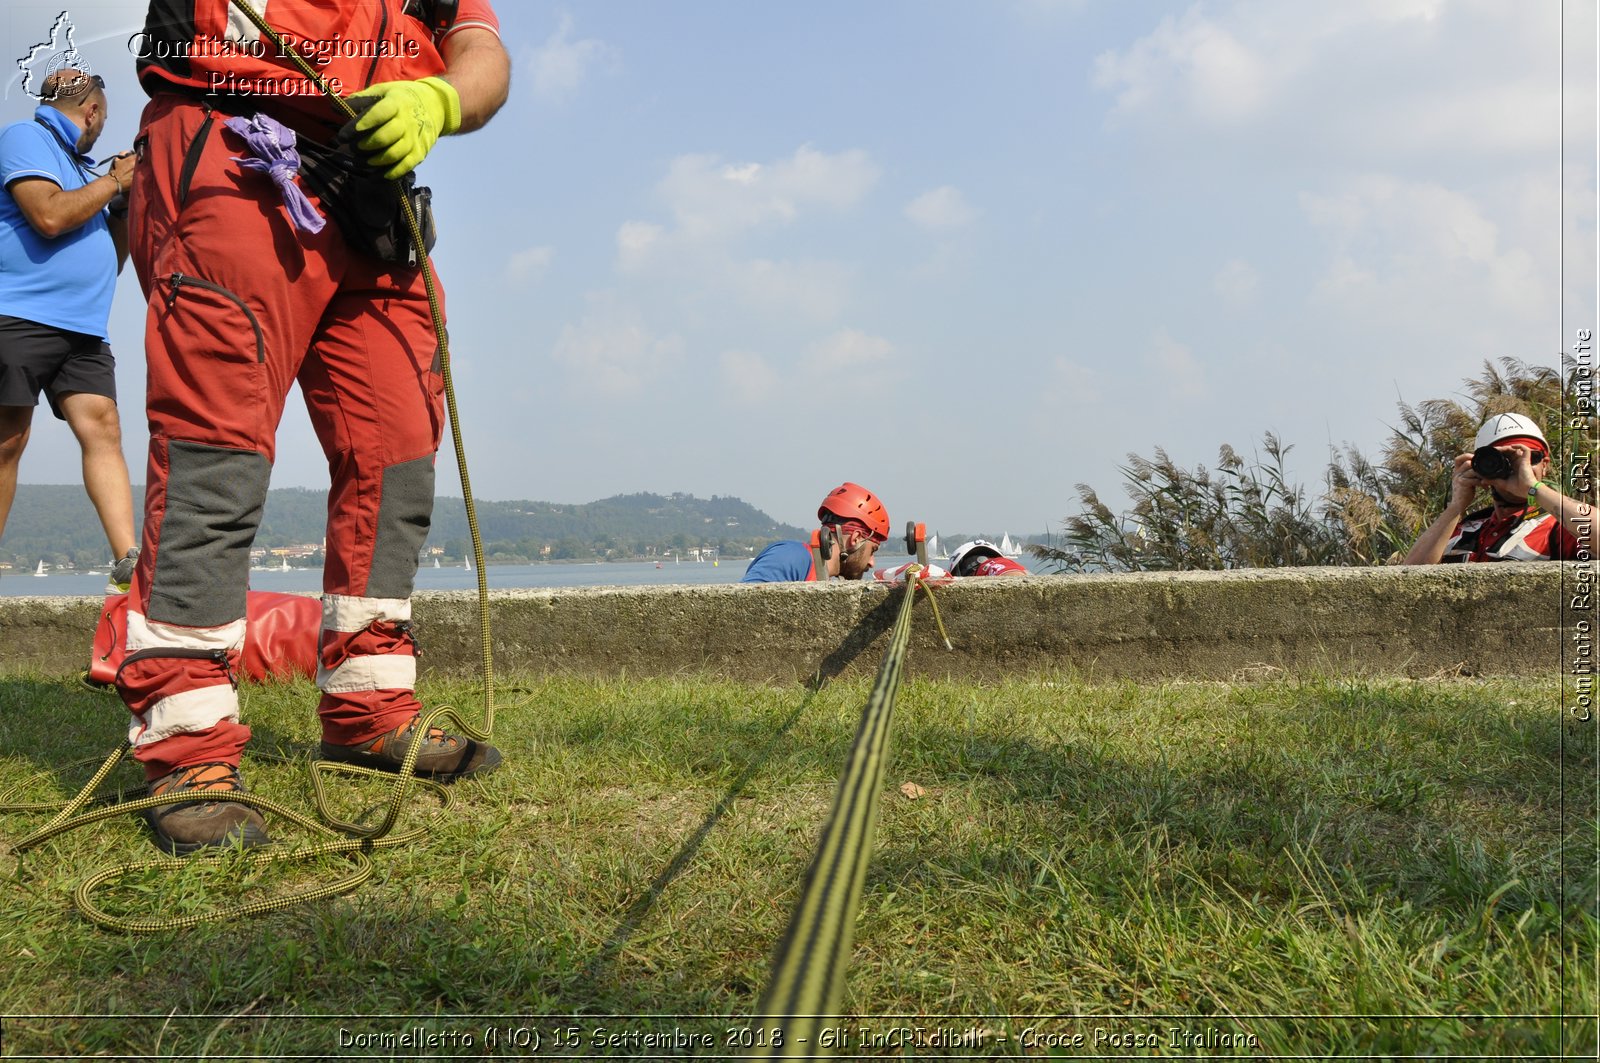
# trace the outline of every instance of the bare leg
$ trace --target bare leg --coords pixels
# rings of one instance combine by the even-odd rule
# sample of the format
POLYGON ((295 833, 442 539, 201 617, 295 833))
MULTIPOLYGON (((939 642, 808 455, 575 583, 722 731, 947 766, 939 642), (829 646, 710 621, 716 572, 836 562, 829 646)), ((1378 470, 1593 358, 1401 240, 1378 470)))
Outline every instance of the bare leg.
POLYGON ((99 516, 115 559, 123 557, 136 546, 130 480, 123 452, 118 411, 115 402, 104 396, 85 393, 70 393, 59 397, 59 406, 82 448, 82 464, 85 489, 99 516))
POLYGON ((33 411, 34 407, 20 406, 0 406, 0 536, 3 536, 4 528, 14 499, 20 459, 29 438, 33 411))

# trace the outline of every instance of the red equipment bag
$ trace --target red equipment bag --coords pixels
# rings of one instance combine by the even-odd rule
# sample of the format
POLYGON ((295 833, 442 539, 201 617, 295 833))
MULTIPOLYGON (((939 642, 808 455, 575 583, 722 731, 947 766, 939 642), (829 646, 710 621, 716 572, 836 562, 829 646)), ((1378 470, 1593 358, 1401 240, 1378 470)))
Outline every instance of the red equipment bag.
MULTIPOLYGON (((315 676, 317 666, 317 651, 323 610, 319 598, 275 592, 250 591, 247 596, 247 633, 239 668, 241 676, 257 681, 315 676)), ((126 652, 127 593, 107 596, 96 628, 90 665, 83 679, 92 686, 111 686, 126 652)))

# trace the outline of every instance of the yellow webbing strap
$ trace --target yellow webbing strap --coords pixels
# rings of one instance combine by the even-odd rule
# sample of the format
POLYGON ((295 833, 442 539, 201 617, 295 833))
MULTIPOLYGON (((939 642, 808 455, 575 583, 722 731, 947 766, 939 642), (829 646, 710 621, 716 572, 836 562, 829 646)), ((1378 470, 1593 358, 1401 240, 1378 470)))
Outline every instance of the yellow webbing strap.
POLYGON ((908 577, 904 599, 876 679, 861 716, 856 738, 793 915, 776 951, 772 973, 752 1020, 775 1025, 783 1035, 749 1051, 752 1057, 812 1056, 818 1053, 816 1034, 833 1020, 840 1003, 877 820, 878 799, 889 765, 892 716, 911 631, 912 607, 919 581, 908 577))

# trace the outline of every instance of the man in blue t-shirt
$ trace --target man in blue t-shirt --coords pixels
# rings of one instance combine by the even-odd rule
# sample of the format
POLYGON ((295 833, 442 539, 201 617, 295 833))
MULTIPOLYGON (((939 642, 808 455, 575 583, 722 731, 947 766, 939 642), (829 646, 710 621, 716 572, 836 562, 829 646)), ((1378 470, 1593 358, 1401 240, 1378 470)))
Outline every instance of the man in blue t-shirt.
POLYGON ((127 254, 126 192, 132 180, 134 157, 127 153, 112 158, 107 174, 96 175, 88 152, 106 125, 107 103, 102 78, 68 67, 46 77, 33 119, 0 129, 0 351, 0 535, 14 499, 18 468, 41 390, 56 417, 67 421, 82 447, 84 484, 105 530, 115 562, 111 581, 125 590, 137 555, 129 477, 122 451, 112 352, 107 341, 108 321, 115 281, 127 254))
POLYGON ((825 549, 824 572, 818 572, 811 548, 806 543, 790 540, 772 543, 753 559, 741 579, 741 583, 800 582, 823 580, 835 576, 855 580, 870 570, 877 549, 889 536, 889 519, 885 507, 871 491, 855 483, 846 482, 828 493, 817 512, 828 545, 825 549))

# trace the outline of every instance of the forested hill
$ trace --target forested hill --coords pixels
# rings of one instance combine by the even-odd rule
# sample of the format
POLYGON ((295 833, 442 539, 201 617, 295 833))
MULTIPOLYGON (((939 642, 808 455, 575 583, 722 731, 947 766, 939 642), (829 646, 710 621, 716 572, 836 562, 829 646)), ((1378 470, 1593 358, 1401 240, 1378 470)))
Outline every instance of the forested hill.
MULTIPOLYGON (((727 554, 746 554, 776 539, 804 537, 801 529, 777 522, 738 498, 714 496, 707 500, 684 494, 660 495, 643 493, 617 496, 585 504, 560 504, 538 501, 477 501, 477 517, 489 559, 508 562, 545 559, 668 556, 674 551, 710 549, 727 554)), ((42 558, 52 565, 105 566, 108 552, 102 531, 81 485, 20 485, 0 546, 0 561, 31 568, 42 558)), ((327 492, 301 489, 270 490, 257 546, 271 549, 322 543, 327 492)), ((448 559, 463 557, 470 550, 464 504, 460 498, 438 498, 428 545, 448 559)), ((135 485, 136 509, 143 488, 135 485)))

